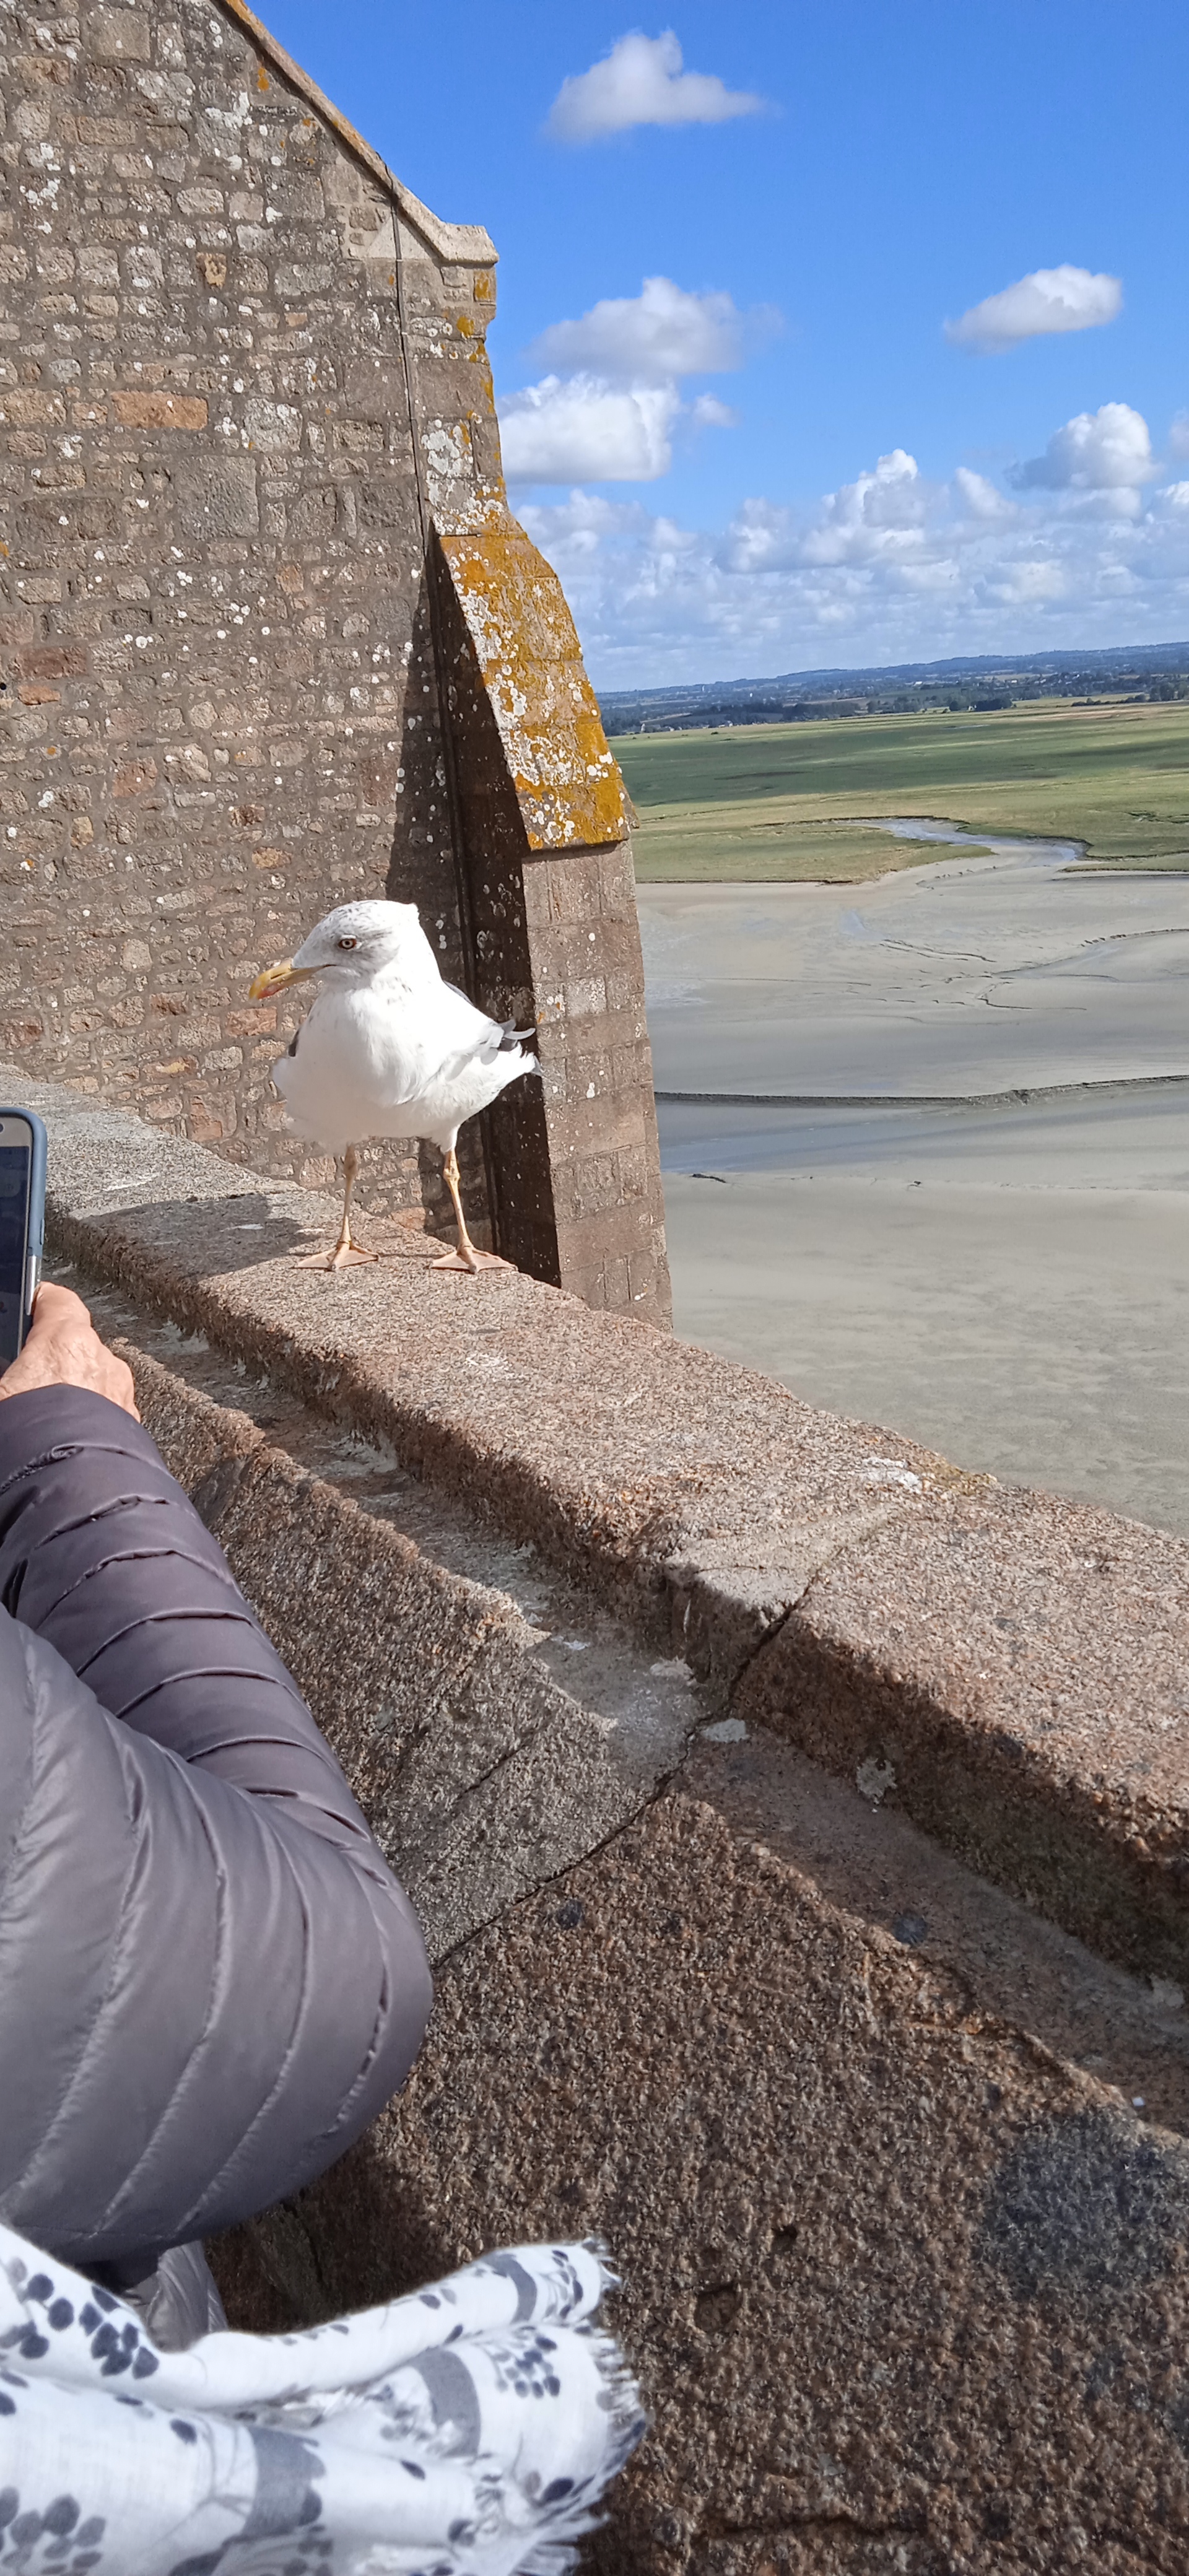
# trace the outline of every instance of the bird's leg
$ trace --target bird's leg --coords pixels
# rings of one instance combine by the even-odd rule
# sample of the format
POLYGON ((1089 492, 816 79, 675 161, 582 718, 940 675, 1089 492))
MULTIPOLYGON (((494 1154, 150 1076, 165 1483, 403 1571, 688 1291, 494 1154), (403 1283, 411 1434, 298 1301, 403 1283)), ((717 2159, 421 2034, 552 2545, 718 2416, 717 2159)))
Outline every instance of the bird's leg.
POLYGON ((350 1266, 375 1262, 380 1255, 356 1246, 352 1240, 350 1222, 350 1206, 353 1188, 359 1165, 359 1154, 353 1144, 346 1148, 344 1160, 345 1187, 342 1220, 337 1244, 329 1255, 307 1256, 299 1265, 334 1271, 350 1266))
POLYGON ((474 1275, 482 1269, 512 1267, 497 1256, 480 1250, 472 1243, 466 1224, 460 1196, 459 1169, 455 1150, 452 1146, 443 1156, 444 1175, 453 1201, 457 1222, 459 1247, 457 1251, 439 1257, 431 1265, 438 1269, 462 1270, 474 1275))

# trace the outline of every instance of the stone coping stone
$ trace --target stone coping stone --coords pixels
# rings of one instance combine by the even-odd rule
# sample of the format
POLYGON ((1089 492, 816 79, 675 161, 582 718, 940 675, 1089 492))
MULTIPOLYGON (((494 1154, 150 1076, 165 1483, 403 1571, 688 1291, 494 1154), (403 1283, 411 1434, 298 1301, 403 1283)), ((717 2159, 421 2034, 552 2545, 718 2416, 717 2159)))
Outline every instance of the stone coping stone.
POLYGON ((134 1368, 142 1418, 214 1533, 335 1748, 387 1857, 413 1897, 433 1963, 595 1850, 674 1781, 721 1814, 738 1841, 759 1838, 825 1900, 961 1982, 971 2012, 1003 2017, 1062 2060, 1084 2069, 1146 2119, 1189 2136, 1189 2013, 1176 1982, 1132 1977, 968 1867, 893 1806, 871 1799, 761 1726, 704 1719, 714 1697, 679 1658, 663 1663, 575 1596, 535 1580, 519 1600, 498 1582, 508 1558, 488 1556, 486 1574, 440 1561, 456 1534, 420 1490, 416 1545, 403 1518, 397 1528, 366 1501, 374 1454, 271 1386, 254 1385, 211 1350, 180 1349, 176 1329, 131 1318, 112 1292, 90 1290, 105 1331, 134 1368))
POLYGON ((337 1276, 298 1267, 298 1256, 334 1239, 338 1212, 332 1200, 260 1177, 59 1086, 31 1086, 10 1066, 0 1080, 44 1115, 51 1130, 50 1238, 63 1256, 288 1386, 323 1414, 392 1447, 407 1465, 552 1563, 721 1686, 724 1709, 761 1722, 877 1800, 886 1799, 1082 1938, 1134 1969, 1189 1984, 1189 1545, 1099 1510, 970 1475, 900 1437, 811 1409, 778 1384, 628 1317, 599 1312, 512 1271, 471 1278, 432 1269, 434 1246, 406 1225, 366 1219, 379 1264, 337 1276))
POLYGON ((215 1537, 339 1758, 388 1862, 407 1889, 435 1964, 458 1943, 587 1854, 634 1816, 683 1756, 698 1713, 694 1701, 643 1731, 610 1720, 560 1684, 537 1658, 538 1633, 502 1593, 438 1565, 411 1541, 272 1444, 244 1412, 213 1402, 130 1341, 114 1344, 133 1368, 140 1416, 215 1537))

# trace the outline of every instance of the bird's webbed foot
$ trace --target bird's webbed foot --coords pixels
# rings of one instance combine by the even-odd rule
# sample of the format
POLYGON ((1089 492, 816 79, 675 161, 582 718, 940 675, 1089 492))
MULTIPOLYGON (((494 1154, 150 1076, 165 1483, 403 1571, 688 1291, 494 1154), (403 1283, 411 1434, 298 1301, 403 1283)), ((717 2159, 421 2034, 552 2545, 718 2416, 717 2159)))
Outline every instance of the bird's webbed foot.
POLYGON ((484 1270, 512 1270, 515 1266, 498 1256, 481 1250, 468 1243, 465 1250, 452 1251, 435 1258, 430 1266, 437 1270, 462 1272, 473 1276, 484 1270))
POLYGON ((366 1250, 350 1243, 344 1244, 339 1242, 330 1253, 321 1253, 300 1257, 296 1266, 329 1272, 337 1272, 352 1266, 377 1263, 381 1257, 377 1252, 366 1250))

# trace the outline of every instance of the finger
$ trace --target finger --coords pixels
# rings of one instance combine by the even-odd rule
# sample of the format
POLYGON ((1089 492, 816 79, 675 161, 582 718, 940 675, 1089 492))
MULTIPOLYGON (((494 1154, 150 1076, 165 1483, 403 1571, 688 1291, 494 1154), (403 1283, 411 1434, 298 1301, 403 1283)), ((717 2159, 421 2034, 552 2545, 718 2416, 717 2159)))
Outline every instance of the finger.
POLYGON ((72 1290, 57 1282, 45 1281, 39 1288, 35 1299, 31 1329, 56 1329, 69 1325, 91 1330, 91 1315, 83 1300, 72 1290))

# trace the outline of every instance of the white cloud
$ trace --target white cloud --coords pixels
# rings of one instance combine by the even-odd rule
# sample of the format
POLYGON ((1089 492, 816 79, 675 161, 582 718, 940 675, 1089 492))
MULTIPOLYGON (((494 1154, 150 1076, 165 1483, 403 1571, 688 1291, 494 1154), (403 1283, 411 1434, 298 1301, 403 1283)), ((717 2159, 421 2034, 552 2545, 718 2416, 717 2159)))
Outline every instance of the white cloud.
POLYGON ((1011 518, 1014 514, 1013 505, 986 477, 966 467, 959 467, 955 472, 953 479, 958 495, 973 518, 984 520, 1002 520, 1011 518))
POLYGON ((606 56, 585 72, 565 79, 548 117, 548 130, 562 141, 582 143, 644 125, 669 126, 718 123, 756 112, 764 102, 752 94, 729 90, 718 76, 684 71, 681 45, 672 29, 653 39, 637 31, 623 36, 606 56))
POLYGON ((1044 455, 1021 464, 1013 478, 1019 487, 1120 494, 1134 490, 1153 477, 1154 469, 1148 425, 1140 413, 1124 403, 1109 402, 1094 413, 1083 413, 1070 420, 1051 437, 1044 455))
POLYGON ((583 316, 551 325, 534 344, 532 353, 552 369, 589 370, 606 377, 623 377, 636 382, 660 382, 691 374, 719 372, 736 368, 742 363, 744 319, 726 292, 689 293, 662 275, 645 279, 639 297, 602 300, 583 316))
POLYGON ((1176 415, 1171 425, 1168 444, 1170 454, 1177 459, 1189 457, 1189 411, 1183 411, 1176 415))
POLYGON ((691 408, 691 417, 700 426, 727 428, 738 426, 740 415, 730 406, 724 403, 715 395, 703 392, 696 397, 691 408))
MULTIPOLYGON (((634 499, 614 500, 577 491, 522 511, 525 524, 562 575, 596 683, 605 686, 788 671, 820 665, 933 659, 946 654, 1172 638, 1189 634, 1189 480, 1148 493, 1138 482, 1095 489, 1075 481, 1032 484, 1012 500, 987 478, 962 466, 945 482, 930 482, 905 450, 896 450, 803 513, 760 496, 745 501, 721 531, 684 528, 634 499)), ((1081 429, 1064 460, 1070 476, 1112 470, 1081 429)), ((1141 416, 1114 406, 1140 427, 1121 436, 1134 473, 1148 452, 1141 416)))
POLYGON ((916 547, 928 506, 928 489, 922 482, 916 460, 901 448, 880 457, 875 468, 825 498, 817 527, 810 530, 804 541, 804 560, 823 564, 866 560, 878 554, 902 553, 916 547))
POLYGON ((510 482, 553 483, 654 480, 667 472, 672 460, 671 434, 681 401, 674 386, 614 387, 585 375, 566 380, 554 376, 502 399, 499 415, 505 472, 510 482))
POLYGON ((744 499, 719 544, 719 559, 729 571, 745 575, 787 568, 799 560, 801 538, 792 511, 761 498, 744 499))
POLYGON ((1068 576, 1062 564, 1052 558, 1038 557, 1007 565, 998 579, 993 578, 989 586, 993 596, 1011 605, 1038 605, 1056 600, 1064 595, 1068 586, 1068 576))
POLYGON ((745 337, 777 325, 779 317, 767 311, 742 316, 726 292, 692 293, 661 276, 645 280, 639 297, 603 300, 582 317, 553 325, 535 342, 533 354, 551 363, 553 371, 536 384, 500 398, 499 410, 506 472, 510 481, 536 483, 657 479, 672 462, 672 433, 681 416, 698 428, 737 426, 737 415, 715 395, 704 392, 685 404, 677 387, 684 376, 725 371, 742 364, 745 337))
POLYGON ((1121 280, 1066 264, 1050 270, 1037 270, 971 308, 955 322, 945 322, 945 336, 954 344, 987 353, 1000 353, 1032 337, 1097 327, 1115 320, 1122 306, 1121 280))

